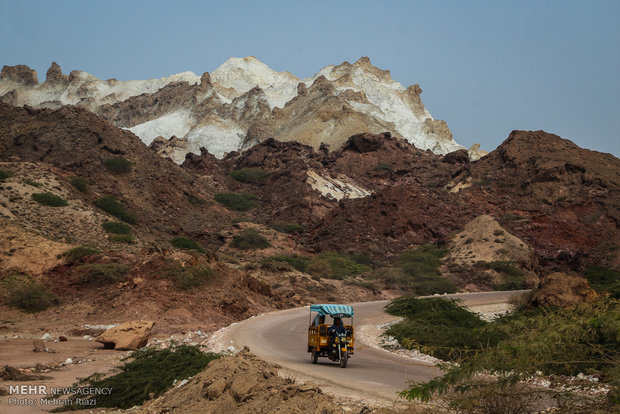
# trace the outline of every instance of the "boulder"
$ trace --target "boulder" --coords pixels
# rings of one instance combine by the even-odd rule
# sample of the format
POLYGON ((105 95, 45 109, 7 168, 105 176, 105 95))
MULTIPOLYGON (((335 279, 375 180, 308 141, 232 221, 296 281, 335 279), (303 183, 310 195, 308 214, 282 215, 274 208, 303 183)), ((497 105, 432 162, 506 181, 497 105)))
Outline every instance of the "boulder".
POLYGON ((588 281, 582 277, 557 272, 548 275, 541 279, 539 288, 531 295, 529 303, 534 306, 556 306, 565 307, 578 304, 594 298, 597 296, 596 292, 590 288, 588 281))
POLYGON ((134 350, 143 347, 147 344, 154 322, 152 321, 132 321, 130 322, 126 322, 116 327, 107 330, 94 340, 102 343, 106 348, 120 350, 134 350))
POLYGON ((42 339, 34 339, 33 342, 34 352, 46 352, 46 347, 42 339))

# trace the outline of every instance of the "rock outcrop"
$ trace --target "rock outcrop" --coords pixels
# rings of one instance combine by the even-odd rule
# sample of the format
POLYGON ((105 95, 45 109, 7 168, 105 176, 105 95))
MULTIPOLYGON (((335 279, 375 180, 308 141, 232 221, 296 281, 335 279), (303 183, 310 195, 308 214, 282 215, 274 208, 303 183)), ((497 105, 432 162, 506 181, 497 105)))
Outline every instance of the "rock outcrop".
POLYGON ((134 321, 123 323, 116 327, 107 330, 94 340, 101 343, 105 346, 103 347, 119 350, 135 350, 146 346, 154 324, 152 321, 134 321))
MULTIPOLYGON (((326 66, 312 77, 302 80, 287 72, 276 72, 253 57, 229 59, 211 74, 205 73, 200 77, 190 72, 182 73, 165 78, 136 81, 100 80, 85 72, 73 70, 68 77, 54 61, 50 67, 44 83, 39 84, 35 72, 24 65, 4 67, 0 79, 0 100, 11 105, 52 108, 56 109, 63 105, 75 105, 89 109, 119 127, 130 129, 148 145, 159 135, 168 140, 172 135, 184 140, 182 150, 166 154, 178 163, 183 163, 185 153, 199 154, 201 146, 220 158, 226 153, 250 147, 268 138, 284 141, 294 140, 310 145, 317 151, 323 142, 337 149, 352 135, 364 132, 378 133, 388 131, 403 138, 421 149, 443 154, 464 148, 455 142, 446 123, 433 118, 420 99, 422 89, 416 84, 406 88, 391 78, 389 71, 377 69, 366 56, 353 63, 326 66)), ((469 156, 475 160, 480 153, 473 151, 469 156)))
POLYGON ((540 286, 537 290, 533 291, 529 301, 530 305, 539 307, 542 306, 554 306, 565 307, 575 305, 597 297, 596 292, 591 289, 587 280, 579 276, 565 274, 557 272, 543 277, 541 281, 540 286))
MULTIPOLYGON (((333 397, 324 394, 316 384, 308 383, 297 383, 278 376, 278 366, 267 363, 253 355, 247 348, 234 356, 226 356, 211 362, 206 369, 192 378, 184 385, 173 388, 155 400, 146 403, 137 411, 142 414, 152 414, 173 411, 180 414, 187 413, 228 413, 251 414, 260 412, 303 413, 329 414, 341 412, 340 405, 333 397)), ((352 407, 347 407, 350 412, 352 407)))

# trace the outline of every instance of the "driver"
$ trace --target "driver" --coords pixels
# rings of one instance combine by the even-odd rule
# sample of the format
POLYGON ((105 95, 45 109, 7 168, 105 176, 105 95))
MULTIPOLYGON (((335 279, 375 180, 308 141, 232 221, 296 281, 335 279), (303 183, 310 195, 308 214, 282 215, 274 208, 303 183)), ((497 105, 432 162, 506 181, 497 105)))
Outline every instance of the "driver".
POLYGON ((335 318, 333 324, 329 329, 329 334, 333 336, 333 334, 342 334, 346 332, 345 328, 341 319, 342 318, 335 318))
POLYGON ((329 338, 329 342, 328 346, 331 352, 335 352, 333 348, 334 339, 336 335, 342 334, 346 334, 346 330, 342 321, 341 318, 334 318, 334 320, 333 324, 328 330, 329 338))

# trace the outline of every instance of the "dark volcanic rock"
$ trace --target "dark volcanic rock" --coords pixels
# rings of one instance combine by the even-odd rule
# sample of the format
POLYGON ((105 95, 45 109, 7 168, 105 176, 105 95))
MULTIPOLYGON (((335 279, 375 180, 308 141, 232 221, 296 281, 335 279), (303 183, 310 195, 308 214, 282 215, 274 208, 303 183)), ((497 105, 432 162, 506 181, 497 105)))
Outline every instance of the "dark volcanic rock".
POLYGON ((460 150, 454 151, 445 155, 442 160, 443 162, 451 164, 466 164, 470 162, 470 158, 467 150, 462 149, 460 150))
POLYGON ((26 65, 20 65, 12 66, 4 65, 0 74, 0 79, 8 79, 14 82, 22 84, 28 86, 33 86, 38 84, 38 80, 36 71, 30 68, 26 65))
POLYGON ((391 138, 391 132, 385 132, 380 134, 371 134, 367 133, 357 134, 350 137, 347 141, 343 147, 343 150, 347 150, 356 151, 360 153, 371 152, 376 151, 383 145, 382 140, 391 138))

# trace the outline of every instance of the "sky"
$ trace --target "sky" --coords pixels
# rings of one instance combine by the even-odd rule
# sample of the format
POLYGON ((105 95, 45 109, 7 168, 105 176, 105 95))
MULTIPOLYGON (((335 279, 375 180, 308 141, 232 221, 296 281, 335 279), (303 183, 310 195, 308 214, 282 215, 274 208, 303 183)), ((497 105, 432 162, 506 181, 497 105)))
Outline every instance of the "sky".
POLYGON ((288 71, 301 78, 312 76, 322 67, 368 56, 376 67, 390 70, 393 78, 406 86, 416 83, 423 88, 422 101, 435 118, 446 120, 457 142, 468 147, 477 142, 486 150, 497 148, 513 129, 548 131, 590 149, 620 155, 620 0, 572 0, 516 1, 501 0, 405 1, 192 1, 0 0, 0 65, 26 64, 38 71, 40 81, 53 60, 67 73, 80 68, 102 79, 128 80, 161 77, 189 70, 199 74, 213 71, 229 57, 254 56, 275 70, 288 71))

